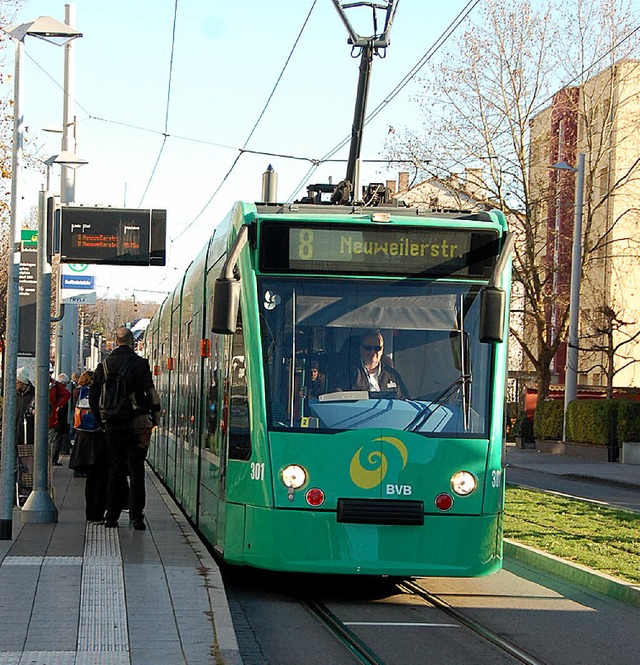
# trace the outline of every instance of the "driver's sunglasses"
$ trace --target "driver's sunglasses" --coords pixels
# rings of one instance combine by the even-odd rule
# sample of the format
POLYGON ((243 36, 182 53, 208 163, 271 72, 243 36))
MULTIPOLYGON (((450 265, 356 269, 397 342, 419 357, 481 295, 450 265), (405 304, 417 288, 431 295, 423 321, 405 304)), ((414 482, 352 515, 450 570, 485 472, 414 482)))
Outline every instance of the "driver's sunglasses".
POLYGON ((373 345, 361 344, 361 346, 364 350, 369 351, 373 351, 377 352, 381 351, 383 347, 379 345, 373 345))

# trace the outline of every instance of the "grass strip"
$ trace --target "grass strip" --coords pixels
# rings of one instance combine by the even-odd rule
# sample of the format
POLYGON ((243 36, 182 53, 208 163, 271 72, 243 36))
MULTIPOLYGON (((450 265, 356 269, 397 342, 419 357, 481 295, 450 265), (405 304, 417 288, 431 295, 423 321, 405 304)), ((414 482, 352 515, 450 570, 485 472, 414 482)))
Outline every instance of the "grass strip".
POLYGON ((516 487, 507 486, 504 527, 504 537, 635 584, 640 584, 640 514, 624 510, 516 487))

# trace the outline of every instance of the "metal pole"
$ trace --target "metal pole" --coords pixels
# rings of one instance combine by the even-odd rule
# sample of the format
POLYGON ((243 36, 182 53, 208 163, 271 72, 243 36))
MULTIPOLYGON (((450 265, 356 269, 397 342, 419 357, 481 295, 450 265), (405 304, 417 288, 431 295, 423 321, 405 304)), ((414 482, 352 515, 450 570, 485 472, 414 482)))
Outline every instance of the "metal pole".
POLYGON ((58 511, 49 493, 49 468, 48 435, 50 320, 51 285, 51 267, 47 260, 47 231, 46 216, 47 192, 41 191, 39 195, 38 220, 38 268, 36 308, 36 394, 35 423, 34 482, 33 489, 22 509, 21 518, 23 523, 52 523, 58 521, 58 511))
POLYGON ((2 448, 2 458, 0 492, 0 540, 10 540, 12 536, 12 521, 15 486, 16 445, 16 388, 19 327, 19 269, 21 257, 21 232, 18 220, 18 190, 20 182, 23 140, 22 91, 22 76, 21 67, 24 45, 22 40, 16 40, 14 87, 14 117, 13 134, 11 203, 9 236, 10 240, 11 260, 8 272, 6 308, 6 342, 3 372, 4 384, 2 448))
MULTIPOLYGON (((357 94, 353 120, 351 141, 347 167, 346 178, 355 187, 354 179, 356 168, 356 161, 360 157, 364 124, 371 72, 373 56, 373 45, 370 43, 362 48, 361 58, 360 62, 357 94)), ((359 200, 361 194, 353 189, 353 200, 359 200)))
POLYGON ((563 440, 567 441, 567 411, 569 403, 577 398, 578 351, 579 341, 578 329, 579 325, 580 297, 580 284, 582 269, 582 217, 585 159, 585 154, 579 153, 578 158, 575 199, 575 216, 573 234, 569 312, 569 327, 565 384, 563 434, 563 440))
MULTIPOLYGON (((75 96, 75 64, 74 39, 64 44, 64 80, 62 134, 61 149, 63 153, 67 152, 76 153, 75 138, 74 102, 75 96)), ((61 167, 61 204, 74 202, 75 197, 75 169, 63 163, 61 167)), ((75 28, 75 5, 65 4, 65 24, 72 28, 75 28)))
MULTIPOLYGON (((64 44, 64 79, 61 153, 76 153, 76 125, 74 116, 75 82, 75 64, 74 41, 72 40, 64 44)), ((57 324, 56 347, 55 356, 57 373, 65 372, 69 377, 77 368, 74 364, 74 354, 70 352, 73 347, 72 331, 77 329, 77 305, 71 305, 65 307, 63 319, 57 324)), ((70 165, 61 163, 61 181, 60 192, 62 205, 74 202, 75 198, 75 170, 70 165)), ((65 24, 72 28, 75 28, 75 5, 65 4, 65 24)), ((58 280, 56 284, 56 302, 60 303, 60 286, 62 266, 58 264, 58 280)))

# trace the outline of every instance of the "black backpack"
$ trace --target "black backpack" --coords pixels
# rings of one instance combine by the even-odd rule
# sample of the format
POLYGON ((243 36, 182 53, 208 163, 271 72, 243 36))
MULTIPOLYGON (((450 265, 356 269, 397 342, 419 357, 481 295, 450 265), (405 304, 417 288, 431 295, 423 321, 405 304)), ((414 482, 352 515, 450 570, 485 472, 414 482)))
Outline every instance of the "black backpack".
POLYGON ((135 356, 126 360, 120 367, 118 372, 114 373, 109 371, 106 358, 102 363, 104 374, 104 382, 101 389, 99 401, 99 408, 101 419, 105 424, 129 421, 133 419, 135 408, 133 395, 127 391, 127 385, 125 377, 127 370, 135 358, 135 356))

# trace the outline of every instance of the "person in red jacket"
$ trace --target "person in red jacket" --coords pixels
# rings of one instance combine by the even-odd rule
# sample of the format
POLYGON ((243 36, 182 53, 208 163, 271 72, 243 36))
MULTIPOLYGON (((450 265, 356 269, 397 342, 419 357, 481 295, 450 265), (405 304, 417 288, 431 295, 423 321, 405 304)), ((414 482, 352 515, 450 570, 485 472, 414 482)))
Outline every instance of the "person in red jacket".
POLYGON ((64 385, 54 379, 52 370, 50 374, 49 395, 48 443, 53 466, 61 466, 59 459, 61 448, 63 433, 60 432, 61 425, 60 418, 60 409, 67 409, 67 404, 70 400, 71 394, 64 385))

